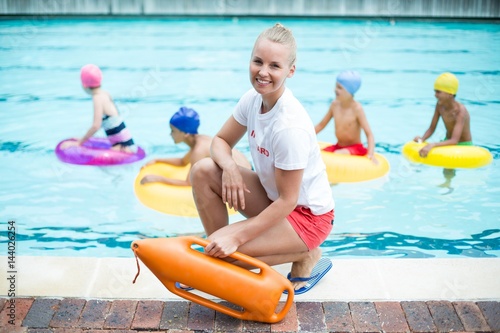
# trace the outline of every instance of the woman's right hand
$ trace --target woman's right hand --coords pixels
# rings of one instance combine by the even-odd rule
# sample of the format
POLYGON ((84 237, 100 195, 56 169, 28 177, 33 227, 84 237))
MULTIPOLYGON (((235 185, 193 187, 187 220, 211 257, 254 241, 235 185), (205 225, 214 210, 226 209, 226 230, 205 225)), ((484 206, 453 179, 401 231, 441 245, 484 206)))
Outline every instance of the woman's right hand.
POLYGON ((236 210, 245 209, 245 192, 249 192, 244 181, 238 166, 234 162, 234 165, 229 168, 223 169, 222 174, 222 202, 227 203, 230 208, 234 208, 236 210))
POLYGON ((423 142, 422 138, 420 136, 416 136, 413 140, 415 142, 419 143, 423 142))

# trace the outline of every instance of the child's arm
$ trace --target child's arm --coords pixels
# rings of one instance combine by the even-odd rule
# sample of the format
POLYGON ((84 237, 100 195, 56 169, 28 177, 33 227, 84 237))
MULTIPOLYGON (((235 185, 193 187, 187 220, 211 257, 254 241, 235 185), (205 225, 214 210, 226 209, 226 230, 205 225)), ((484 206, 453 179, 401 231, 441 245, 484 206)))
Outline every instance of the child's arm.
POLYGON ((147 175, 142 178, 140 183, 143 185, 149 183, 161 183, 169 185, 182 186, 190 186, 190 184, 187 180, 175 179, 165 177, 157 175, 147 175))
POLYGON ((189 163, 189 159, 186 159, 186 157, 189 153, 184 157, 182 158, 176 157, 166 158, 162 158, 154 159, 145 164, 144 166, 148 166, 157 163, 169 164, 170 165, 177 166, 181 167, 186 165, 189 163))
POLYGON ((456 118, 454 127, 452 133, 451 138, 446 140, 434 143, 430 143, 423 147, 419 152, 420 156, 426 157, 431 149, 435 147, 452 145, 456 145, 459 141, 464 127, 465 121, 465 112, 459 112, 456 118))
POLYGON ((333 101, 327 112, 321 121, 315 126, 315 130, 316 134, 317 134, 324 129, 329 122, 333 117, 333 101))
POLYGON ((81 145, 91 137, 101 128, 104 106, 101 96, 97 95, 96 94, 93 98, 94 114, 92 126, 88 129, 87 133, 80 139, 77 142, 78 145, 81 145))
POLYGON ((436 128, 440 115, 437 109, 437 105, 431 122, 431 123, 429 127, 422 137, 418 136, 417 135, 414 139, 415 142, 424 141, 430 137, 434 132, 436 128))
MULTIPOLYGON (((169 178, 157 175, 148 175, 144 176, 141 180, 141 184, 154 183, 161 183, 169 185, 184 186, 190 186, 189 177, 189 172, 186 180, 176 179, 169 178)), ((172 165, 177 166, 184 166, 189 163, 189 159, 191 155, 191 149, 184 157, 180 158, 168 158, 156 159, 149 162, 144 166, 155 164, 153 163, 163 163, 172 165)))
POLYGON ((366 156, 372 160, 373 161, 375 160, 373 159, 375 144, 374 140, 374 136, 372 132, 362 106, 360 106, 357 113, 357 118, 361 128, 363 129, 367 138, 368 146, 368 151, 366 156))

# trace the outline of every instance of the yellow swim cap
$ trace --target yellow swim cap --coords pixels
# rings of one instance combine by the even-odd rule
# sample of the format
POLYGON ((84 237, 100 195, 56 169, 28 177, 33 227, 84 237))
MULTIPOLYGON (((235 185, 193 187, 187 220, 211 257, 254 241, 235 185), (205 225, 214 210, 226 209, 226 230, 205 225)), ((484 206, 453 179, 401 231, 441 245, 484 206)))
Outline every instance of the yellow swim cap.
POLYGON ((446 72, 442 74, 436 79, 436 80, 434 84, 434 90, 438 90, 444 92, 454 95, 456 95, 459 86, 459 82, 455 75, 452 74, 452 73, 446 72))

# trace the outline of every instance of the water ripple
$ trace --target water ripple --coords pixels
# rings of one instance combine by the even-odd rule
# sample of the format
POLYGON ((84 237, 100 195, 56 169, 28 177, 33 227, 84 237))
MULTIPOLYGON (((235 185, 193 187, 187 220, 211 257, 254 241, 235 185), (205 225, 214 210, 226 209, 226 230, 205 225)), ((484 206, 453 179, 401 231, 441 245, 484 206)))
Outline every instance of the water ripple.
POLYGON ((500 250, 500 229, 490 229, 477 234, 470 235, 470 238, 456 239, 440 239, 401 234, 393 232, 361 233, 357 234, 347 233, 334 235, 333 239, 326 240, 322 245, 325 253, 332 257, 339 256, 365 256, 369 255, 384 256, 392 256, 412 258, 435 257, 435 254, 430 254, 425 251, 444 251, 449 255, 453 255, 471 257, 497 257, 486 252, 491 251, 496 251, 500 250))

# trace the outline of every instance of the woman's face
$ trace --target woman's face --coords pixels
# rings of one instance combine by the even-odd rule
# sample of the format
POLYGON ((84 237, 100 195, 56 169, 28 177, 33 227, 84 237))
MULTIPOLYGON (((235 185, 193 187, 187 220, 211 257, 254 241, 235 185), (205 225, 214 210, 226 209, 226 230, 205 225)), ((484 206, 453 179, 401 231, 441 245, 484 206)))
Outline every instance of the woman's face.
POLYGON ((295 65, 290 65, 290 50, 287 46, 273 42, 264 38, 257 41, 254 47, 249 70, 251 83, 255 90, 263 96, 275 93, 280 96, 284 88, 284 83, 287 78, 293 76, 295 69, 295 65))

